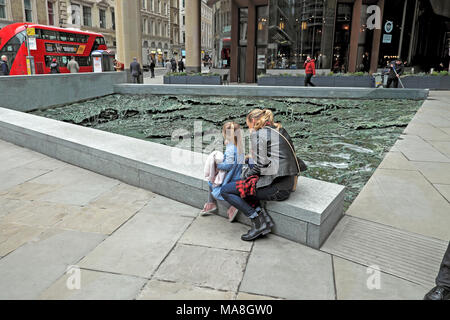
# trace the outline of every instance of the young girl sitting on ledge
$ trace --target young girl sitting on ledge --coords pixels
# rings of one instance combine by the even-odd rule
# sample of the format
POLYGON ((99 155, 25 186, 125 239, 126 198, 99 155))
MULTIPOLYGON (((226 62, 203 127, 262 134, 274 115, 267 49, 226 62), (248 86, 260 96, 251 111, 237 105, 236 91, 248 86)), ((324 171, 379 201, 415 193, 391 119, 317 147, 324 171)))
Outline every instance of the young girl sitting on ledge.
POLYGON ((208 178, 209 188, 210 189, 208 201, 200 213, 202 216, 210 214, 218 212, 217 201, 221 201, 228 209, 227 214, 230 222, 233 222, 236 217, 238 210, 223 199, 220 193, 223 185, 241 180, 242 166, 244 162, 244 154, 241 130, 239 124, 232 122, 228 122, 224 124, 222 132, 226 149, 225 153, 223 156, 223 162, 221 162, 221 152, 213 152, 208 158, 205 168, 205 177, 208 178))

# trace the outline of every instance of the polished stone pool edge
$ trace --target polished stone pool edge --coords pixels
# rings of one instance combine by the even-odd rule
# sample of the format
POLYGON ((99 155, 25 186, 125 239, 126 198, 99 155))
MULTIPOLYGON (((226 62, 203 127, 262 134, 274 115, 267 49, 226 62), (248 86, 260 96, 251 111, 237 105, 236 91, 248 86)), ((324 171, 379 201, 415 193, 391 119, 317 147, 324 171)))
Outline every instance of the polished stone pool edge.
MULTIPOLYGON (((36 116, 6 109, 0 108, 0 139, 25 147, 63 161, 153 192, 201 209, 207 198, 207 184, 202 176, 205 155, 150 142, 36 116), (185 160, 192 157, 198 160, 191 163, 185 160), (174 156, 184 161, 170 161, 174 156)), ((284 202, 268 204, 267 209, 272 214, 277 225, 273 232, 281 236, 318 249, 326 239, 342 216, 345 187, 330 183, 302 177, 297 190, 290 199, 284 202)), ((224 215, 226 211, 222 210, 220 214, 224 215)), ((245 219, 239 220, 249 223, 245 219)))
POLYGON ((231 85, 227 86, 207 85, 164 85, 148 84, 144 85, 126 84, 116 84, 114 87, 114 92, 120 94, 131 94, 136 95, 140 94, 167 95, 193 95, 216 96, 235 96, 258 97, 286 97, 309 98, 338 99, 395 99, 418 100, 426 100, 429 94, 429 89, 394 89, 372 88, 346 88, 324 87, 290 87, 266 86, 262 87, 254 86, 231 85))

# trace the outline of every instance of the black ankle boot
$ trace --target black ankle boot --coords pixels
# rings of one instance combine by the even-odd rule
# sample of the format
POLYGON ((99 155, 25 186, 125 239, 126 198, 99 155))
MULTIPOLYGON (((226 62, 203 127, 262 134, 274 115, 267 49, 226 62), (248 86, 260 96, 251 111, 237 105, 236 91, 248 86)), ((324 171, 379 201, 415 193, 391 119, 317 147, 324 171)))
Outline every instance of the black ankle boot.
POLYGON ((259 237, 260 236, 265 235, 271 232, 270 228, 268 226, 262 213, 260 213, 256 218, 252 219, 251 220, 251 228, 248 232, 248 233, 241 236, 242 241, 251 241, 259 237))
POLYGON ((261 206, 261 211, 264 217, 266 223, 269 228, 272 229, 274 227, 274 223, 272 219, 263 206, 262 208, 261 206))

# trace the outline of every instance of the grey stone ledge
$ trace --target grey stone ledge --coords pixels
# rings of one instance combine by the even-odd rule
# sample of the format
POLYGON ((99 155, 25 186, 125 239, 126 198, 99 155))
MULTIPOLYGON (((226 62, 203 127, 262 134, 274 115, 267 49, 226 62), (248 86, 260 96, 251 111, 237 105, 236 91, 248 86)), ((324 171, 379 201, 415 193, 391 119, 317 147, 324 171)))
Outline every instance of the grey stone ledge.
MULTIPOLYGON (((143 188, 172 199, 198 208, 202 207, 207 198, 207 184, 203 176, 203 168, 206 155, 133 138, 75 125, 7 109, 0 108, 0 139, 19 145, 106 176, 117 179, 129 184, 143 188)), ((345 187, 330 183, 304 177, 300 177, 297 189, 286 202, 268 202, 267 208, 278 225, 273 229, 274 233, 286 238, 318 248, 332 231, 340 216, 342 216, 345 187)), ((247 220, 241 213, 238 221, 247 220)), ((226 211, 222 208, 220 214, 224 215, 226 211)))

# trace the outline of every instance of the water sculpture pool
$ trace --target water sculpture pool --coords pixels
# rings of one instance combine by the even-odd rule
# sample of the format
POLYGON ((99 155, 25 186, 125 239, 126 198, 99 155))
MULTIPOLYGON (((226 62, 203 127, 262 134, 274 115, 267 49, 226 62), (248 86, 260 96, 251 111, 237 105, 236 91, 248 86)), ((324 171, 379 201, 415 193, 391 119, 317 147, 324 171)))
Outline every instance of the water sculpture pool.
POLYGON ((209 133, 218 131, 226 120, 233 120, 244 126, 246 113, 255 108, 268 108, 273 111, 277 122, 281 122, 293 138, 297 153, 310 166, 305 176, 348 186, 345 202, 346 210, 373 173, 389 150, 412 119, 423 102, 406 100, 343 100, 288 98, 276 98, 181 96, 110 95, 105 97, 47 110, 33 112, 33 114, 119 134, 173 146, 177 145, 178 141, 172 141, 172 135, 175 129, 185 129, 194 134, 194 123, 201 120, 204 139, 202 147, 207 148, 211 142, 207 137, 209 133))

